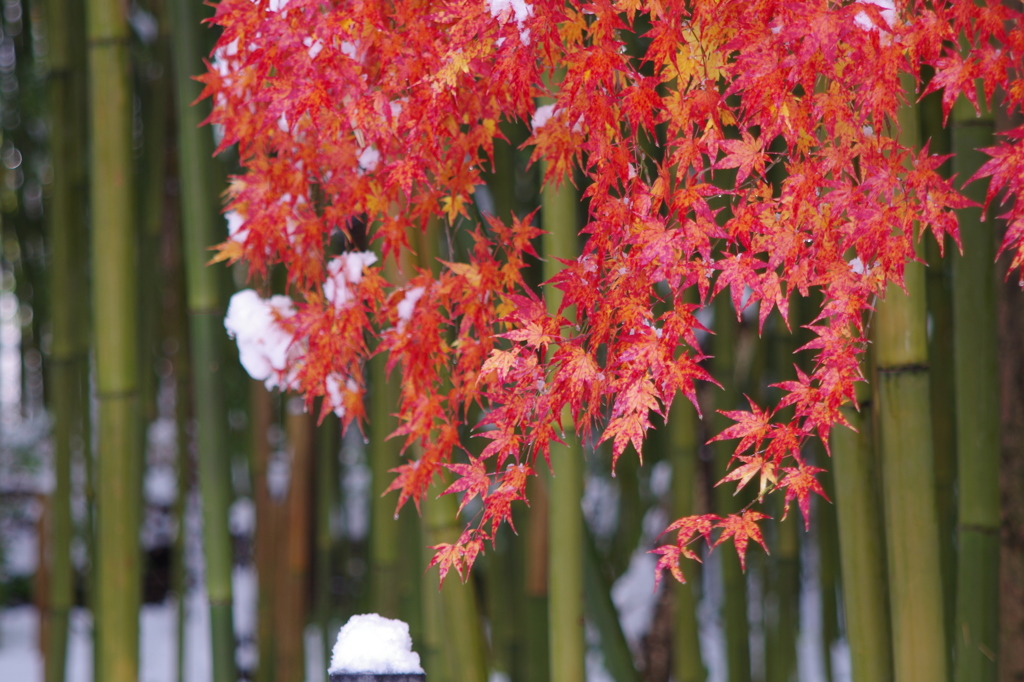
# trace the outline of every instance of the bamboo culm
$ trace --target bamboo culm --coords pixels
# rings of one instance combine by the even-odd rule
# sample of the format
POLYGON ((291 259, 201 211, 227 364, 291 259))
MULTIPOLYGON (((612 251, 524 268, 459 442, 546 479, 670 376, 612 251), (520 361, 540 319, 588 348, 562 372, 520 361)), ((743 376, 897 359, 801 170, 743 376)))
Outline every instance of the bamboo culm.
POLYGON ((232 609, 232 544, 228 528, 228 511, 231 501, 230 465, 227 446, 226 411, 223 395, 223 316, 216 270, 206 267, 209 247, 220 241, 216 207, 217 190, 211 175, 212 138, 209 129, 199 126, 204 116, 199 106, 191 106, 200 91, 199 84, 191 79, 191 75, 203 72, 201 43, 199 37, 199 3, 195 0, 172 0, 168 6, 172 27, 176 113, 178 125, 178 161, 181 196, 186 289, 191 349, 194 409, 197 417, 199 477, 204 519, 203 528, 204 550, 206 557, 206 583, 210 606, 214 680, 229 680, 235 677, 235 648, 232 609))
POLYGON ((85 44, 80 30, 83 4, 50 0, 46 4, 47 33, 55 43, 50 50, 49 100, 51 116, 50 143, 54 174, 47 213, 50 254, 51 329, 52 339, 48 394, 54 421, 53 434, 55 485, 51 498, 51 531, 48 540, 51 569, 45 678, 48 682, 64 682, 66 669, 69 613, 73 603, 73 570, 70 554, 73 525, 70 505, 72 445, 86 419, 79 385, 87 368, 87 348, 81 342, 86 335, 82 310, 87 310, 86 289, 81 286, 79 256, 85 245, 85 227, 80 208, 79 177, 84 174, 84 126, 82 89, 85 44))
MULTIPOLYGON (((728 547, 720 556, 725 594, 724 613, 729 682, 751 682, 751 665, 749 645, 749 626, 747 610, 747 584, 737 554, 728 547)), ((711 419, 713 430, 718 434, 732 423, 714 410, 737 409, 738 393, 734 374, 738 325, 735 312, 727 296, 721 295, 714 301, 714 375, 723 379, 724 391, 714 395, 714 409, 704 411, 713 415, 711 419)), ((714 495, 715 513, 721 516, 737 512, 741 506, 739 497, 733 496, 734 486, 726 484, 715 488, 714 495)), ((726 476, 729 461, 733 453, 734 444, 725 440, 714 443, 713 478, 717 482, 726 476)))
MULTIPOLYGON (((999 574, 1001 509, 999 483, 1001 448, 996 294, 995 239, 994 221, 977 206, 958 210, 963 255, 953 255, 953 345, 956 405, 956 439, 958 491, 956 604, 953 628, 956 682, 992 682, 996 681, 999 638, 999 574)), ((989 157, 980 150, 993 145, 993 124, 990 111, 977 116, 973 106, 962 98, 954 105, 952 122, 953 170, 957 178, 969 179, 989 157)), ((984 205, 988 180, 968 184, 961 190, 970 199, 984 205)))
MULTIPOLYGON (((898 682, 940 682, 948 678, 939 547, 939 529, 936 509, 926 325, 925 275, 922 263, 910 262, 904 272, 905 290, 890 284, 884 300, 877 304, 875 316, 876 411, 882 468, 893 647, 894 679, 898 682)), ((908 105, 899 111, 900 143, 911 148, 918 144, 917 111, 908 105)), ((909 81, 904 86, 912 93, 909 81)))
MULTIPOLYGON (((585 648, 583 626, 583 519, 580 505, 583 489, 583 455, 581 445, 573 429, 571 417, 566 407, 561 416, 564 444, 550 443, 550 461, 553 474, 549 479, 548 613, 550 646, 549 653, 549 679, 561 682, 583 682, 585 678, 585 648)), ((562 266, 557 259, 572 259, 578 255, 576 212, 579 204, 577 193, 567 178, 562 178, 559 187, 547 183, 542 190, 541 226, 545 231, 543 238, 544 263, 543 274, 545 280, 550 280, 562 266)), ((557 314, 561 301, 561 292, 546 286, 545 295, 549 314, 557 314)))
POLYGON ((137 282, 131 122, 132 102, 129 74, 128 29, 122 4, 112 0, 86 0, 91 154, 90 176, 101 180, 91 185, 93 298, 99 426, 96 477, 96 572, 94 616, 96 631, 95 680, 134 682, 138 673, 138 616, 140 597, 140 556, 138 540, 142 491, 137 487, 141 459, 138 417, 137 282))

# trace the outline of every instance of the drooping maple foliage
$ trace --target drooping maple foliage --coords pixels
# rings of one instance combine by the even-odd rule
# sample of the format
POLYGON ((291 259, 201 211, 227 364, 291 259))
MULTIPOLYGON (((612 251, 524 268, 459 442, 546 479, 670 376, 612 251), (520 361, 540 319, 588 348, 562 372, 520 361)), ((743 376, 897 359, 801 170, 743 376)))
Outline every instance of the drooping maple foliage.
MULTIPOLYGON (((482 499, 482 509, 455 544, 436 547, 442 578, 452 566, 463 576, 525 491, 568 409, 582 437, 611 441, 615 460, 631 445, 639 452, 653 412, 664 415, 679 392, 697 406, 695 382, 711 381, 695 334, 701 325, 685 292, 695 287, 702 305, 727 289, 737 313, 755 305, 761 327, 773 310, 788 318, 788 296, 818 290, 825 301, 812 324, 813 371, 777 385, 786 393, 777 407, 724 412, 737 423, 715 437, 739 440, 728 482, 760 481, 760 496, 779 490, 807 516, 810 495, 823 493, 801 445, 844 422, 838 408, 853 399, 872 301, 901 276, 924 232, 958 239, 954 210, 969 204, 937 171, 943 159, 896 142, 896 111, 913 97, 940 90, 946 115, 960 93, 978 107, 1000 92, 1005 106, 1018 111, 1024 99, 1024 34, 1020 14, 993 0, 871 1, 785 0, 260 0, 220 0, 213 20, 223 31, 204 81, 224 148, 237 143, 245 172, 232 180, 229 202, 231 235, 219 248, 220 260, 246 260, 253 274, 283 263, 296 304, 272 320, 289 339, 285 365, 266 370, 268 381, 319 397, 348 424, 365 418, 363 365, 372 353, 385 353, 402 386, 398 430, 410 456, 388 489, 399 491, 398 506, 422 499, 431 480, 446 468, 456 477, 446 492, 482 499), (531 216, 470 221, 473 192, 491 161, 500 121, 529 121, 533 161, 545 161, 545 183, 578 173, 589 205, 582 254, 545 285, 563 293, 560 313, 552 316, 522 275, 538 231, 531 216), (433 218, 450 230, 471 229, 473 247, 466 262, 445 262, 437 278, 424 268, 386 278, 387 266, 361 250, 378 243, 384 261, 396 261, 433 218), (479 456, 459 456, 465 431, 488 440, 479 456), (325 244, 340 230, 350 251, 332 257, 325 244), (773 186, 765 174, 781 163, 787 176, 773 186), (926 64, 935 72, 925 89, 917 77, 926 64), (905 93, 900 74, 911 74, 918 90, 905 93), (473 405, 482 407, 483 421, 467 424, 473 405), (793 405, 792 419, 777 419, 778 409, 793 405), (555 104, 537 108, 537 97, 552 97, 555 104)), ((683 581, 679 562, 697 537, 715 545, 732 538, 742 560, 749 538, 762 543, 757 521, 768 517, 750 507, 736 515, 687 517, 670 525, 676 541, 657 549, 659 565, 683 581)), ((990 199, 1004 194, 1014 268, 1024 261, 1024 161, 1024 127, 1005 135, 978 176, 991 176, 990 199)))

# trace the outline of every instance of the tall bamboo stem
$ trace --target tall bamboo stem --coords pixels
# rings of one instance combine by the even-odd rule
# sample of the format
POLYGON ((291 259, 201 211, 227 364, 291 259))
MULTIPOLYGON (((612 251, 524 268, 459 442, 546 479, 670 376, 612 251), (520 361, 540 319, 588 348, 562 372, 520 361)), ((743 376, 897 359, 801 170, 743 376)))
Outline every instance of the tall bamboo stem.
POLYGON ((85 232, 77 184, 82 173, 84 125, 80 100, 85 48, 82 33, 76 29, 82 24, 82 3, 51 0, 46 4, 48 36, 53 43, 50 52, 49 99, 51 116, 50 147, 54 172, 48 211, 50 266, 52 348, 49 374, 51 407, 54 418, 54 456, 55 486, 51 500, 50 567, 51 571, 45 675, 46 682, 61 682, 65 679, 69 612, 73 602, 73 572, 70 550, 73 529, 70 505, 72 442, 82 423, 83 404, 79 387, 86 357, 81 342, 85 326, 82 311, 88 307, 79 276, 81 251, 85 244, 85 232))
POLYGON ((398 401, 397 376, 392 376, 389 382, 385 368, 386 356, 378 355, 370 360, 370 440, 368 448, 374 490, 379 493, 371 497, 371 521, 369 542, 371 606, 374 611, 388 618, 399 618, 399 590, 395 589, 400 569, 399 525, 394 519, 394 496, 383 497, 379 495, 392 475, 389 470, 399 465, 400 438, 386 439, 397 427, 397 421, 393 414, 397 409, 398 401))
MULTIPOLYGON (((683 397, 677 395, 670 410, 667 427, 672 467, 672 518, 678 518, 696 513, 694 499, 696 470, 699 447, 699 432, 696 413, 683 397)), ((699 640, 699 627, 696 615, 697 600, 699 593, 699 571, 697 563, 689 565, 687 584, 674 583, 673 653, 672 670, 676 682, 703 682, 707 677, 707 671, 702 658, 699 640)))
MULTIPOLYGON (((999 488, 1000 456, 1000 421, 994 221, 986 218, 979 207, 958 210, 963 256, 953 256, 954 360, 955 375, 958 499, 956 610, 953 632, 955 647, 955 681, 985 682, 996 680, 999 631, 999 535, 1001 515, 999 488)), ((979 150, 993 145, 993 120, 987 109, 980 118, 963 97, 954 105, 952 131, 954 151, 953 170, 960 182, 966 182, 989 157, 979 150)), ((984 204, 988 180, 965 185, 962 190, 966 197, 984 204)))
MULTIPOLYGON (((720 559, 723 575, 725 631, 729 682, 751 682, 751 668, 747 606, 747 583, 736 552, 730 547, 724 547, 720 559)), ((736 343, 738 331, 736 314, 727 296, 721 294, 715 301, 713 374, 723 382, 724 391, 714 397, 714 410, 736 410, 738 399, 735 376, 736 343)), ((733 495, 734 486, 727 484, 715 487, 714 496, 715 513, 723 515, 738 512, 741 505, 738 497, 733 495)), ((714 444, 713 475, 716 483, 726 476, 729 461, 733 453, 734 444, 727 441, 719 441, 714 444)), ((711 411, 713 430, 718 434, 732 422, 716 412, 711 411)))
POLYGON ((95 680, 134 682, 138 672, 138 613, 140 597, 140 560, 138 542, 141 492, 137 484, 141 459, 137 409, 138 370, 136 341, 137 281, 135 270, 136 250, 131 127, 132 107, 129 80, 128 31, 123 4, 114 0, 86 0, 92 150, 90 172, 95 181, 91 186, 93 290, 99 423, 96 491, 97 519, 96 592, 95 614, 96 638, 95 680))
MULTIPOLYGON (((475 591, 472 583, 464 584, 450 578, 441 588, 439 606, 444 635, 442 649, 451 682, 484 682, 487 678, 485 649, 475 591)), ((454 495, 438 496, 444 487, 434 484, 422 501, 424 538, 426 545, 456 542, 461 533, 457 512, 457 501, 454 495)), ((436 592, 437 588, 431 585, 430 589, 436 592)))
MULTIPOLYGON (((926 295, 923 265, 911 261, 903 272, 906 292, 891 284, 883 301, 878 304, 875 315, 878 418, 882 461, 893 643, 894 677, 897 682, 944 681, 947 677, 937 514, 936 509, 926 325, 926 295)), ((908 105, 899 111, 900 142, 911 149, 918 144, 917 110, 908 105)), ((912 83, 905 82, 905 90, 913 97, 912 83)))
POLYGON ((886 560, 883 545, 877 540, 883 533, 879 493, 880 477, 875 465, 870 428, 870 391, 866 384, 859 384, 857 396, 861 412, 847 406, 843 413, 853 429, 837 427, 831 433, 832 464, 835 480, 835 501, 839 533, 840 557, 844 579, 844 606, 847 638, 849 643, 853 682, 887 682, 892 680, 892 661, 891 634, 886 589, 886 560))
POLYGON ((340 431, 339 421, 334 416, 327 416, 317 429, 315 480, 316 515, 315 526, 315 564, 314 599, 315 619, 320 631, 324 668, 328 668, 330 664, 332 641, 329 631, 329 623, 332 613, 331 569, 334 544, 331 529, 331 518, 338 500, 338 447, 340 431))
MULTIPOLYGON (((952 253, 946 250, 947 257, 943 258, 937 240, 926 239, 928 313, 931 324, 928 353, 931 370, 931 400, 937 505, 939 522, 944 606, 946 621, 947 652, 951 664, 953 647, 952 623, 955 613, 956 555, 956 527, 957 503, 955 489, 957 470, 954 363, 953 345, 952 253)), ((950 131, 944 125, 940 92, 934 92, 920 101, 922 137, 929 145, 929 150, 935 155, 948 155, 951 150, 950 131)), ((948 160, 938 170, 948 178, 951 165, 948 160)), ((956 248, 951 239, 946 239, 946 249, 956 248)))
POLYGON ((278 560, 276 598, 275 682, 301 682, 305 679, 304 632, 309 610, 309 582, 311 565, 314 423, 312 415, 304 411, 302 398, 292 397, 287 400, 285 420, 290 460, 290 475, 286 503, 286 532, 279 539, 279 552, 284 553, 278 560))
POLYGON ((175 95, 178 129, 178 155, 181 192, 187 303, 189 313, 195 413, 198 419, 198 459, 204 521, 203 527, 207 590, 210 602, 214 680, 229 680, 235 677, 235 648, 232 615, 232 545, 227 523, 231 493, 225 406, 223 395, 223 341, 222 312, 216 271, 205 266, 209 256, 208 248, 219 240, 215 203, 216 189, 211 176, 212 139, 208 130, 199 127, 204 115, 198 106, 190 106, 201 90, 192 75, 203 71, 198 18, 199 3, 195 0, 171 0, 169 5, 174 53, 175 95))
MULTIPOLYGON (((565 444, 551 443, 550 450, 552 474, 549 484, 548 604, 550 648, 550 678, 559 682, 583 682, 585 650, 583 626, 583 520, 580 502, 582 497, 583 463, 582 447, 573 429, 567 409, 561 416, 565 444)), ((578 255, 576 213, 579 201, 576 191, 567 178, 563 178, 559 187, 548 184, 542 190, 542 217, 544 261, 544 279, 549 280, 562 268, 557 259, 572 259, 578 255)), ((557 313, 561 302, 561 292, 546 286, 545 297, 550 315, 557 313)))
POLYGON ((281 531, 283 510, 279 501, 274 499, 268 484, 267 471, 270 458, 270 445, 268 441, 268 431, 273 419, 273 398, 261 381, 250 380, 251 427, 251 464, 256 512, 255 560, 258 578, 257 623, 257 643, 259 654, 259 665, 256 677, 257 682, 270 682, 274 680, 275 661, 276 585, 278 538, 281 531))

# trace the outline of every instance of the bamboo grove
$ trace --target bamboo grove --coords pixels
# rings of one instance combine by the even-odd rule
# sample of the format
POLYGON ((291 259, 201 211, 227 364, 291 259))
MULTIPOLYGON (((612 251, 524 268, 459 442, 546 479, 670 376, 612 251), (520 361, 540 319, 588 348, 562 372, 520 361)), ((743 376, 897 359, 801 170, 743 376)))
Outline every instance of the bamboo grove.
POLYGON ((837 679, 844 660, 854 681, 1011 681, 1024 673, 1024 219, 1023 40, 1019 7, 1009 2, 650 1, 304 0, 3 0, 0 42, 0 405, 0 613, 28 600, 40 615, 36 634, 46 682, 69 680, 71 641, 88 632, 94 679, 131 682, 147 676, 139 613, 172 605, 176 678, 278 682, 325 679, 332 640, 350 614, 373 612, 407 621, 430 682, 659 681, 837 679), (28 526, 40 539, 30 578, 16 573, 7 539, 28 526), (209 660, 187 643, 201 621, 209 660))

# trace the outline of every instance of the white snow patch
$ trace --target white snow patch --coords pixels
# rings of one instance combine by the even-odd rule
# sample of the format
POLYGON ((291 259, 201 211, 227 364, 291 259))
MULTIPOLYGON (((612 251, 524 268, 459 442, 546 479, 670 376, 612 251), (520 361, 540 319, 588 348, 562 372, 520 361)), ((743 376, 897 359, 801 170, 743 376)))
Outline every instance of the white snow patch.
POLYGON ((414 312, 417 303, 425 292, 425 287, 419 286, 407 290, 403 299, 398 303, 396 308, 399 321, 397 326, 400 331, 411 318, 414 312))
POLYGON ((373 264, 378 260, 373 252, 347 252, 331 260, 328 264, 328 275, 323 287, 325 298, 334 305, 336 309, 340 309, 354 297, 348 285, 358 285, 361 281, 364 268, 373 264))
POLYGON ((330 673, 356 673, 423 674, 419 655, 412 651, 412 644, 408 624, 400 620, 385 618, 377 614, 353 615, 339 633, 333 649, 330 673))
POLYGON ((358 158, 358 164, 361 171, 366 172, 371 172, 376 169, 380 159, 380 153, 374 146, 368 146, 362 150, 358 158))
POLYGON ((224 214, 227 223, 228 235, 229 240, 233 241, 240 244, 244 244, 249 234, 249 229, 243 228, 246 218, 236 211, 229 211, 224 214))
POLYGON ((555 104, 546 104, 538 107, 535 112, 531 120, 531 129, 535 132, 546 124, 555 113, 555 104))
MULTIPOLYGON (((344 405, 344 400, 341 385, 341 375, 337 373, 330 373, 326 379, 326 390, 336 417, 343 418, 346 412, 344 405)), ((350 392, 354 393, 358 391, 358 387, 350 377, 346 382, 346 387, 350 392)))
POLYGON ((523 45, 530 45, 530 30, 524 28, 525 21, 534 15, 533 5, 523 0, 487 0, 489 13, 502 24, 508 23, 510 20, 514 20, 518 28, 521 41, 523 45))
POLYGON ((311 37, 307 37, 303 39, 303 45, 309 48, 307 52, 310 60, 314 60, 316 57, 322 50, 324 46, 321 40, 315 40, 311 37))
POLYGON ((288 368, 289 353, 295 338, 280 325, 279 319, 287 318, 295 313, 295 306, 289 297, 278 295, 263 300, 254 290, 248 289, 236 293, 231 298, 224 324, 229 336, 237 340, 241 363, 251 377, 264 382, 268 389, 279 388, 289 388, 293 382, 285 375, 288 368))
MULTIPOLYGON (((881 9, 881 16, 891 29, 895 23, 896 9, 893 0, 858 0, 859 4, 875 5, 881 9)), ((854 23, 859 27, 866 31, 876 31, 878 29, 866 12, 860 11, 854 16, 854 23)))

